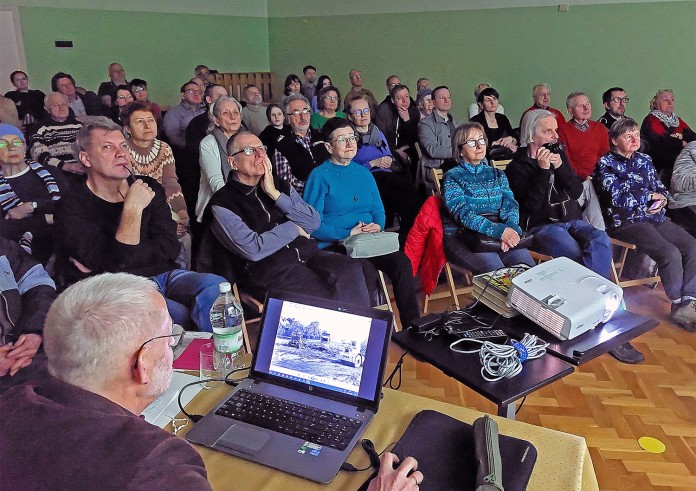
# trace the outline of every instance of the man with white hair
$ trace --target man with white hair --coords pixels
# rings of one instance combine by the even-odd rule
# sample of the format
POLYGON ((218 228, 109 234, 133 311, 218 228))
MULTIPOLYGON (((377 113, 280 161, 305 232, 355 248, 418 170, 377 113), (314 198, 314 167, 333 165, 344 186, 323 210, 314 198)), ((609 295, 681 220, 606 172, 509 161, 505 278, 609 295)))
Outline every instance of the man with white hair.
POLYGON ((563 113, 557 109, 550 106, 551 94, 551 86, 547 83, 541 83, 534 85, 532 92, 533 105, 523 113, 520 119, 520 126, 524 117, 529 111, 536 109, 542 109, 550 111, 556 119, 559 126, 565 122, 565 119, 563 113))
POLYGON ((200 456, 189 443, 146 422, 138 416, 147 406, 168 388, 172 374, 173 347, 181 335, 172 335, 172 322, 164 299, 158 292, 156 284, 145 278, 122 273, 95 276, 73 285, 59 296, 49 310, 44 331, 44 342, 49 375, 35 384, 11 388, 0 399, 0 412, 4 415, 0 427, 0 489, 123 489, 210 490, 205 467, 200 456))

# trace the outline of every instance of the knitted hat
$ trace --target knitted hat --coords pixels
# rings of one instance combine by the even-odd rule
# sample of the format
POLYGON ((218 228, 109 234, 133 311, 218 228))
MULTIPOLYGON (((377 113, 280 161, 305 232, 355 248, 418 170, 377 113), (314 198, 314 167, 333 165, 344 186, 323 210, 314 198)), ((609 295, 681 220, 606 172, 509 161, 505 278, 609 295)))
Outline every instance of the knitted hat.
POLYGON ((25 138, 22 132, 18 128, 13 125, 7 124, 0 124, 0 136, 9 135, 14 135, 21 139, 25 143, 25 138))
POLYGON ((428 88, 424 88, 420 90, 419 90, 417 94, 417 104, 420 104, 426 96, 431 96, 432 98, 432 89, 428 88))

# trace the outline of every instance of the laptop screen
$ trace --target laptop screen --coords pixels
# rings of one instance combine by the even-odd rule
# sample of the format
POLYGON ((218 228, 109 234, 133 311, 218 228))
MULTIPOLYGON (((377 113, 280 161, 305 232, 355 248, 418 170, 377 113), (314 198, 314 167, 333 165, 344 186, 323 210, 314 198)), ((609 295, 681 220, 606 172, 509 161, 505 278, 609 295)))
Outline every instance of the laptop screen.
POLYGON ((267 296, 262 323, 251 375, 256 378, 265 378, 280 384, 358 405, 377 408, 381 391, 381 383, 391 331, 391 316, 389 312, 352 306, 336 302, 290 294, 285 292, 267 296))

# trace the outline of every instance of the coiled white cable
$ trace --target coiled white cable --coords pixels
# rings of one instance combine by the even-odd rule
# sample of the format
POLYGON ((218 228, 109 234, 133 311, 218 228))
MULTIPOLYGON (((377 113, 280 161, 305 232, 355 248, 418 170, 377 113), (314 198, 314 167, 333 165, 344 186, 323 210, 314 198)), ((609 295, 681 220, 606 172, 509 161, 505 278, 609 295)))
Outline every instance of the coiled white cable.
POLYGON ((514 377, 522 371, 522 363, 528 359, 535 359, 544 355, 549 344, 526 332, 521 342, 512 340, 510 345, 504 345, 473 339, 464 338, 451 343, 450 347, 452 351, 463 353, 474 353, 478 351, 482 365, 481 374, 485 381, 494 382, 506 378, 514 377), (480 350, 472 350, 468 351, 456 349, 456 345, 464 341, 482 343, 480 350))

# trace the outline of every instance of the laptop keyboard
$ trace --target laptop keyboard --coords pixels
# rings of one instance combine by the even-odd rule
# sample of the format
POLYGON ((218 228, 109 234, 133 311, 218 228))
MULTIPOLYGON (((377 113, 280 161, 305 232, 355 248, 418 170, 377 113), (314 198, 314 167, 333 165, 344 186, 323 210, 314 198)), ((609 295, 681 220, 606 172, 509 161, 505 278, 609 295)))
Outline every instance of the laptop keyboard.
POLYGON ((255 393, 241 388, 217 410, 216 414, 295 437, 314 443, 334 448, 341 451, 345 449, 361 426, 361 420, 341 415, 309 406, 296 403, 283 399, 255 393))

